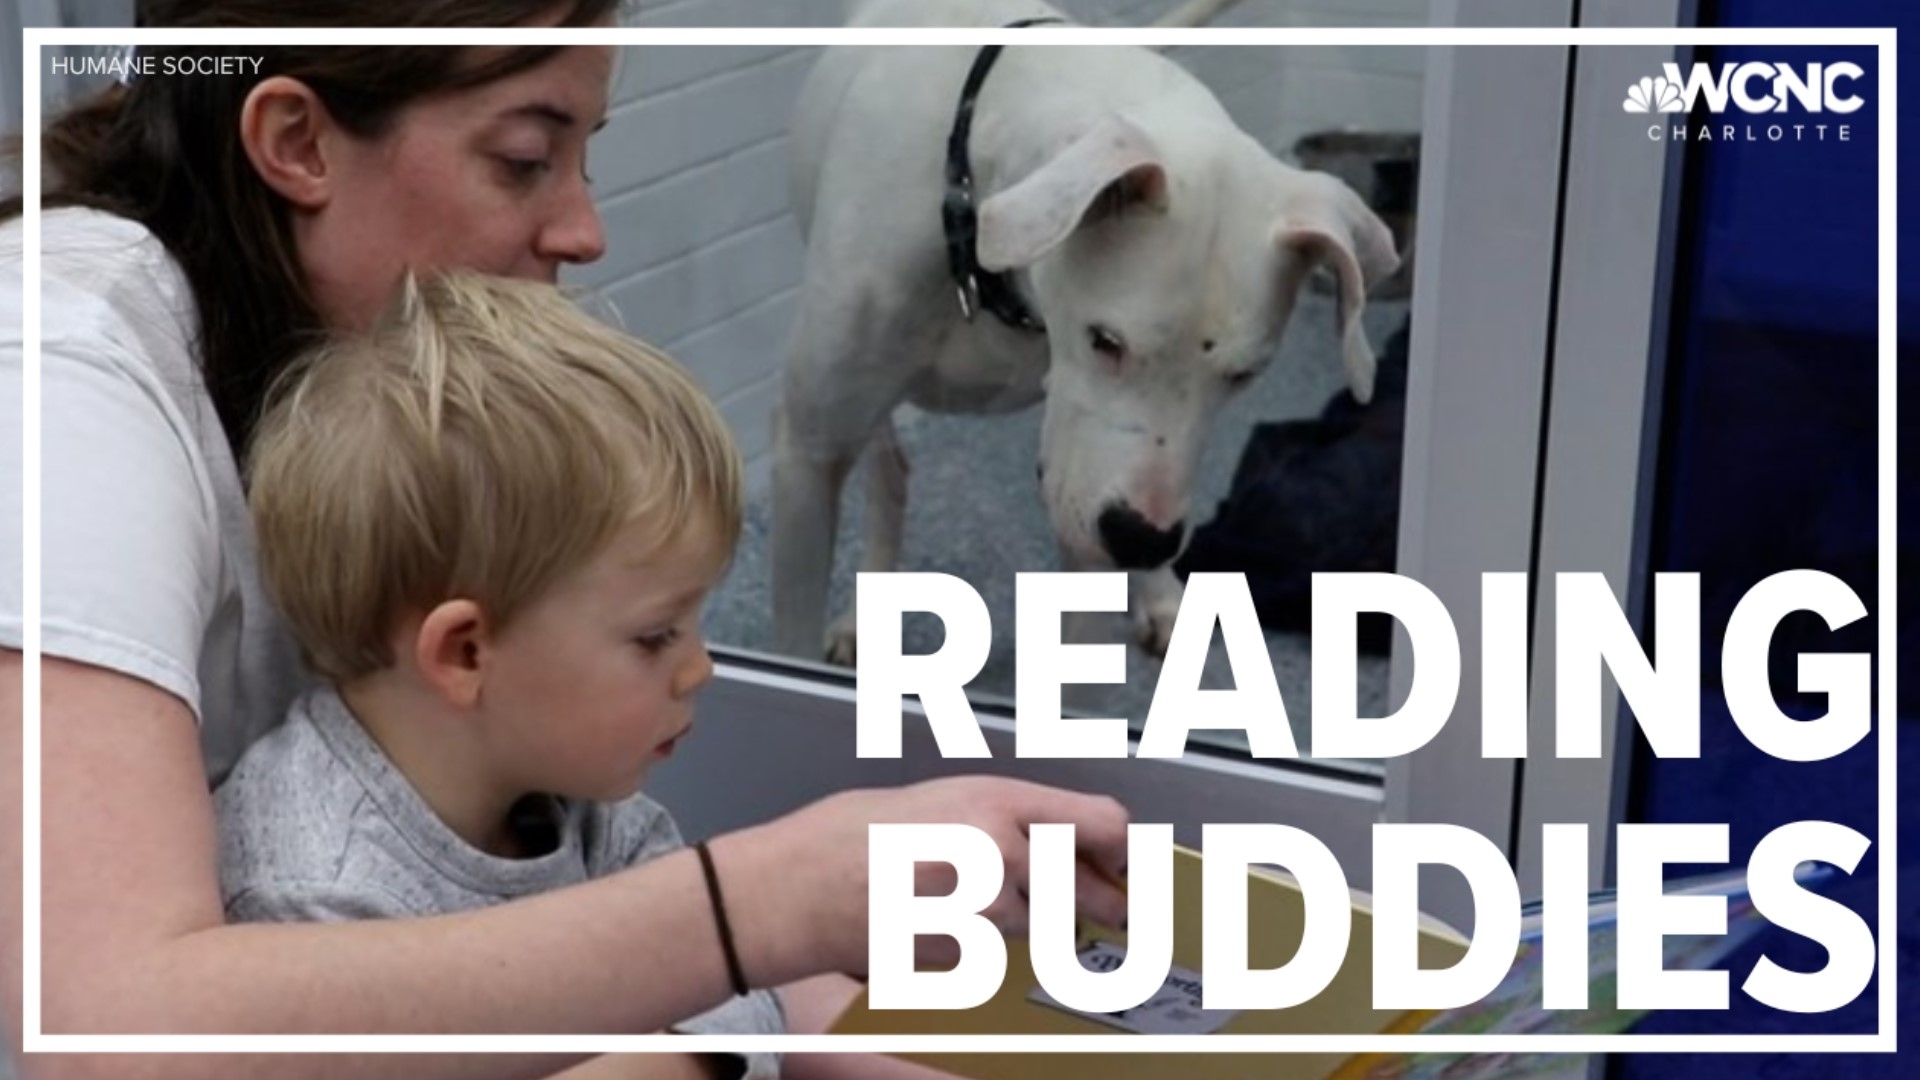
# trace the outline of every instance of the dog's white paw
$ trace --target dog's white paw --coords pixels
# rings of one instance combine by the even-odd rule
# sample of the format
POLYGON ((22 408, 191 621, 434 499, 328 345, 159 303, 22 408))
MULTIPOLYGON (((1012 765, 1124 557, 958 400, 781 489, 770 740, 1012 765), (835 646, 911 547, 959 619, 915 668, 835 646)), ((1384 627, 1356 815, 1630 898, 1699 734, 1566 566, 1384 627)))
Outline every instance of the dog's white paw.
POLYGON ((1174 606, 1150 608, 1134 612, 1132 616, 1134 639, 1143 651, 1155 657, 1164 657, 1169 645, 1178 609, 1176 600, 1174 606))
POLYGON ((836 621, 828 631, 824 642, 824 658, 828 663, 851 668, 855 666, 857 657, 857 629, 855 616, 850 612, 836 621))
POLYGON ((1147 653, 1155 657, 1164 657, 1171 640, 1174 625, 1184 592, 1184 585, 1169 567, 1162 567, 1154 570, 1136 573, 1130 581, 1130 615, 1136 643, 1147 653))

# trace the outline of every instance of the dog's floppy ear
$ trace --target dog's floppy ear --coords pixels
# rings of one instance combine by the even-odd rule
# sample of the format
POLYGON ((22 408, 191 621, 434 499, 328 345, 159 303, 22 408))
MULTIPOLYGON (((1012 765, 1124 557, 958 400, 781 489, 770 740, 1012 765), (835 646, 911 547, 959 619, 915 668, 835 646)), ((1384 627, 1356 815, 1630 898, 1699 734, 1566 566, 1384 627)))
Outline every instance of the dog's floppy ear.
POLYGON ((1029 175, 985 200, 980 208, 977 250, 980 265, 991 272, 1029 266, 1066 239, 1082 223, 1142 208, 1164 210, 1167 203, 1167 176, 1149 137, 1133 123, 1116 116, 1104 120, 1029 175))
POLYGON ((1325 263, 1334 273, 1338 289, 1337 318, 1343 362, 1354 398, 1364 404, 1372 399, 1376 361, 1360 321, 1367 290, 1399 268, 1399 260, 1390 230, 1345 183, 1326 173, 1304 172, 1298 174, 1299 190, 1287 203, 1274 238, 1285 254, 1293 255, 1282 282, 1289 301, 1316 263, 1325 263))

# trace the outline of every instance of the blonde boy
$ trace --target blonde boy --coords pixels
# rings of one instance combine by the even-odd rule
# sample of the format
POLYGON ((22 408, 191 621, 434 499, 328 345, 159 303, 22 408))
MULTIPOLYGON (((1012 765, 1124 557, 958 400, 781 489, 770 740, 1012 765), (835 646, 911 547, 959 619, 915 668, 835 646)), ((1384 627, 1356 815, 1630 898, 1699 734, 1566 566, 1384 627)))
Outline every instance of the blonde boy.
MULTIPOLYGON (((319 920, 428 915, 479 907, 599 877, 682 845, 671 817, 637 791, 648 772, 692 727, 691 697, 713 674, 698 624, 703 598, 724 571, 740 529, 741 481, 737 452, 721 418, 685 372, 664 355, 585 316, 550 286, 456 274, 412 284, 378 328, 316 350, 279 384, 250 456, 250 495, 263 576, 324 686, 299 700, 280 729, 252 747, 218 793, 224 902, 232 920, 319 920)), ((780 1032, 784 1017, 774 995, 755 990, 677 1027, 707 1033, 780 1032)), ((717 1064, 736 1075, 775 1076, 774 1056, 750 1054, 717 1064)))

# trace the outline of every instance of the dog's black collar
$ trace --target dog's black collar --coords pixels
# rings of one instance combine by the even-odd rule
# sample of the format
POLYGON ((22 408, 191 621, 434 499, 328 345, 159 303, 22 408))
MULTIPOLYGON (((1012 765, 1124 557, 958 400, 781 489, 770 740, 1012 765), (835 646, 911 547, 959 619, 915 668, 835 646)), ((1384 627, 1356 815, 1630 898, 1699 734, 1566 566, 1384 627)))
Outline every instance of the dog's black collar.
MULTIPOLYGON (((973 181, 968 148, 970 130, 976 99, 1003 46, 984 45, 974 60, 962 90, 948 142, 946 162, 946 186, 942 212, 949 266, 956 288, 962 315, 970 322, 976 310, 984 309, 1015 329, 1044 334, 1045 325, 1019 294, 1007 273, 983 271, 977 258, 977 216, 973 195, 973 181)), ((1005 25, 1005 29, 1064 22, 1059 18, 1043 17, 1019 20, 1005 25)))

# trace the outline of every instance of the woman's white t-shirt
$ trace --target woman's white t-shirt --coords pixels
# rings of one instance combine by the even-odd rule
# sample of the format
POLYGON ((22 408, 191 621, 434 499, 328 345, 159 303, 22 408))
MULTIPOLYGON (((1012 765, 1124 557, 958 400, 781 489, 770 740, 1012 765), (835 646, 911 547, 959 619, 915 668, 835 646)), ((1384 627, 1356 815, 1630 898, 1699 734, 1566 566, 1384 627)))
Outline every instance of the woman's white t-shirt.
MULTIPOLYGON (((252 741, 279 722, 304 684, 295 645, 262 591, 238 468, 196 363, 197 311, 185 276, 161 243, 137 222, 91 210, 61 209, 43 214, 41 280, 41 638, 43 653, 126 673, 175 695, 197 716, 209 782, 217 782, 252 741)), ((0 223, 0 431, 17 434, 23 413, 24 263, 22 222, 0 223)), ((0 573, 0 646, 23 649, 21 438, 0 436, 0 573)))

